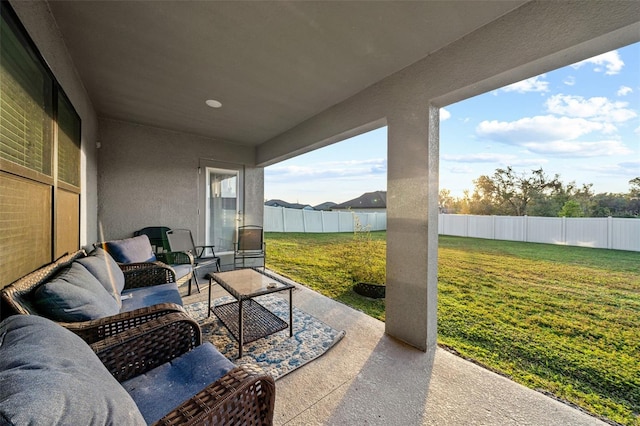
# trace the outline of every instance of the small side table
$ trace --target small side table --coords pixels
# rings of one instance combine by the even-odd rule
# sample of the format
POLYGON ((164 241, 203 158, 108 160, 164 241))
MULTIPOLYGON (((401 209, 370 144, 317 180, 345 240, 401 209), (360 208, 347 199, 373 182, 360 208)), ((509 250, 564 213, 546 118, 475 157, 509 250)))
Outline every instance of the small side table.
POLYGON ((251 268, 246 268, 225 272, 210 273, 205 276, 209 279, 208 308, 208 317, 213 312, 220 320, 239 343, 239 359, 243 356, 243 344, 254 341, 289 327, 290 338, 293 334, 292 291, 296 287, 271 274, 251 268), (258 296, 277 292, 289 289, 289 324, 253 299, 258 296), (237 300, 211 308, 211 302, 212 286, 214 282, 218 284, 237 300))

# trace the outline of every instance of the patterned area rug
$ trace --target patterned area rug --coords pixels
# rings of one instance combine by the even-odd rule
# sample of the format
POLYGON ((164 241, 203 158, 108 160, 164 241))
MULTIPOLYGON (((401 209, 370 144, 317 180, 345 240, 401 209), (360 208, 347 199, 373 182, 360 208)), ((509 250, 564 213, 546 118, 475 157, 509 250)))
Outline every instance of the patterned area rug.
MULTIPOLYGON (((293 312, 293 337, 289 337, 289 327, 283 330, 266 337, 244 345, 242 358, 238 360, 238 343, 229 333, 227 329, 214 314, 207 318, 207 302, 198 302, 185 306, 185 309, 202 327, 203 339, 212 342, 220 352, 237 365, 248 364, 256 365, 276 380, 312 361, 325 353, 345 336, 345 331, 336 330, 312 316, 294 307, 293 312)), ((289 301, 273 295, 265 295, 254 299, 288 323, 289 319, 289 301)), ((212 302, 216 305, 232 301, 232 297, 226 296, 212 302)))

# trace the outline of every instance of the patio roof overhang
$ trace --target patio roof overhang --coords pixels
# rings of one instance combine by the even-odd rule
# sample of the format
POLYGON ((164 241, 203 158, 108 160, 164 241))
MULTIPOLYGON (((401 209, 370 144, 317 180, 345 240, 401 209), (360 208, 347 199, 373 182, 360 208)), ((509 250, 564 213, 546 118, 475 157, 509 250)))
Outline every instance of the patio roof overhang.
MULTIPOLYGON (((200 158, 215 156, 217 149, 244 166, 259 168, 377 127, 388 125, 387 271, 386 332, 423 350, 436 344, 437 280, 438 111, 440 107, 640 40, 640 3, 633 1, 513 1, 340 2, 195 2, 79 1, 11 2, 41 49, 53 51, 46 56, 64 87, 75 87, 69 98, 87 112, 83 122, 88 160, 81 242, 91 242, 97 233, 98 223, 112 233, 129 231, 132 224, 146 219, 153 206, 136 205, 133 212, 100 206, 125 206, 143 190, 156 190, 144 199, 167 198, 151 178, 132 186, 126 178, 133 168, 138 175, 183 152, 178 145, 188 146, 190 158, 183 158, 171 177, 185 189, 194 186, 193 172, 200 158), (98 175, 92 142, 99 142, 98 133, 111 145, 101 150, 98 175), (145 126, 143 135, 109 120, 145 126), (223 107, 215 110, 204 105, 207 98, 221 101, 223 107), (145 144, 132 162, 133 144, 145 144), (105 126, 100 129, 92 118, 92 109, 105 126), (59 33, 63 43, 53 43, 59 33), (118 184, 128 190, 116 192, 118 184)), ((195 195, 175 192, 164 217, 195 229, 199 220, 194 213, 195 195)), ((262 207, 262 170, 250 170, 250 206, 244 209, 259 212, 262 207)))
MULTIPOLYGON (((52 1, 49 6, 98 116, 193 134, 258 149, 257 163, 266 165, 382 124, 369 117, 359 120, 368 126, 336 135, 308 138, 297 132, 295 144, 288 141, 290 131, 402 70, 419 68, 429 55, 444 53, 456 44, 470 44, 461 50, 471 62, 483 61, 495 68, 487 76, 479 66, 476 70, 484 85, 470 79, 463 91, 450 98, 449 103, 567 64, 567 60, 580 60, 608 49, 639 39, 637 2, 619 0, 614 8, 607 2, 563 2, 559 4, 513 0, 507 1, 326 2, 269 1, 265 2, 216 2, 52 1), (486 45, 511 56, 502 70, 500 59, 486 56, 486 45), (518 27, 519 38, 515 38, 507 31, 523 15, 528 17, 518 27), (204 105, 206 99, 218 99, 224 105, 215 111, 204 105), (625 32, 609 38, 609 42, 583 42, 609 35, 615 30, 625 32), (473 57, 476 47, 483 57, 473 57)), ((457 64, 473 70, 470 62, 457 64)), ((451 85, 452 92, 464 89, 451 85)))
POLYGON ((265 2, 184 2, 180 1, 138 2, 51 1, 49 5, 69 52, 99 116, 199 135, 240 145, 258 146, 367 88, 497 19, 524 4, 525 0, 506 1, 330 2, 271 1, 265 2), (222 102, 222 108, 213 110, 204 104, 208 98, 222 102))

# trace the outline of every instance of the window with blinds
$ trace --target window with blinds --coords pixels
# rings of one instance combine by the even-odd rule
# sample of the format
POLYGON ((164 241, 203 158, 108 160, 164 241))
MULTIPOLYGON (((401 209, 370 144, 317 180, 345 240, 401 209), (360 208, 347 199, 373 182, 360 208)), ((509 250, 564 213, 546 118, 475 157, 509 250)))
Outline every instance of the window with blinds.
POLYGON ((51 149, 53 141, 52 123, 53 111, 53 80, 33 52, 26 48, 28 44, 10 17, 10 13, 5 13, 6 5, 3 3, 0 39, 1 59, 0 92, 0 158, 51 177, 51 149))
POLYGON ((80 187, 80 120, 71 104, 63 94, 59 93, 58 98, 57 119, 58 129, 57 133, 58 155, 58 179, 61 181, 76 187, 80 187))
POLYGON ((67 251, 77 250, 79 246, 81 181, 80 176, 81 121, 79 116, 40 54, 8 2, 0 1, 0 259, 5 259, 0 264, 0 287, 4 287, 14 280, 67 251))

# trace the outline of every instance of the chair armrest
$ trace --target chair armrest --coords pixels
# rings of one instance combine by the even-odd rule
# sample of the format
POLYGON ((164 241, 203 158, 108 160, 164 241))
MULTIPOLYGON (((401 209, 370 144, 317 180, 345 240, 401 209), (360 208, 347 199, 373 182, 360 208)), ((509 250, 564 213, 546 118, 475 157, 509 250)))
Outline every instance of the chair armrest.
POLYGON ((207 249, 211 249, 212 257, 217 257, 215 254, 214 247, 216 246, 212 245, 198 245, 200 246, 195 246, 196 256, 197 258, 201 258, 207 249))
POLYGON ((78 335, 89 344, 102 340, 143 324, 155 319, 174 313, 185 313, 184 309, 179 305, 172 303, 162 303, 151 306, 137 309, 132 311, 124 312, 111 316, 94 320, 68 323, 67 321, 58 323, 78 335))
POLYGON ((247 365, 243 365, 235 368, 219 379, 182 404, 157 422, 156 425, 234 424, 251 425, 271 425, 273 421, 275 396, 275 383, 273 378, 247 365))
POLYGON ((201 332, 197 322, 184 312, 174 312, 155 319, 102 340, 92 343, 91 347, 114 377, 121 382, 144 373, 158 366, 170 361, 191 350, 201 344, 201 332))
POLYGON ((156 256, 159 260, 165 263, 170 265, 179 264, 187 264, 194 265, 194 258, 192 254, 188 252, 181 251, 179 252, 171 252, 157 253, 156 256))
POLYGON ((125 277, 125 289, 129 289, 164 284, 176 281, 175 272, 170 266, 162 262, 157 261, 155 262, 128 263, 127 264, 119 263, 118 265, 123 272, 125 277))

